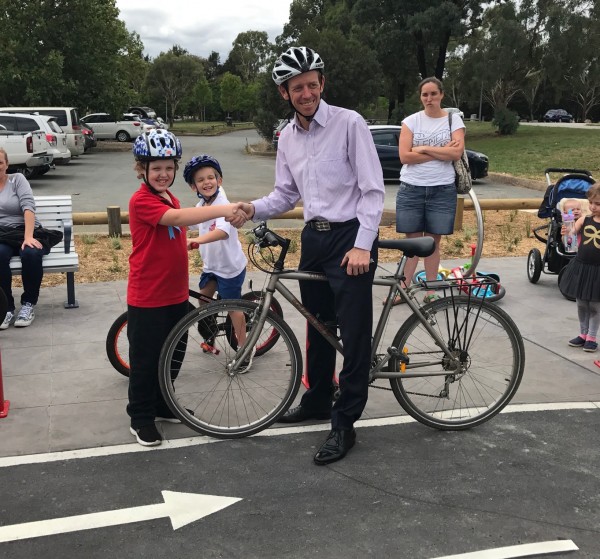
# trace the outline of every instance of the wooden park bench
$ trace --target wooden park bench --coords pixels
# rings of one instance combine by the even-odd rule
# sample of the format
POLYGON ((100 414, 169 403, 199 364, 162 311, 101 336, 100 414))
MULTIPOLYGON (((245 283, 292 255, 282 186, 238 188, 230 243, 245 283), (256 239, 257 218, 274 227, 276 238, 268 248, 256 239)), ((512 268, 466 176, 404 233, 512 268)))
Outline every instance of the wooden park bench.
MULTIPOLYGON (((79 267, 78 255, 75 251, 73 231, 73 222, 72 201, 70 195, 57 195, 55 196, 34 196, 36 207, 36 216, 42 226, 48 229, 55 229, 63 232, 63 241, 51 248, 50 254, 43 256, 43 266, 44 274, 51 273, 66 273, 67 283, 67 300, 64 304, 65 308, 75 308, 79 306, 75 298, 75 291, 74 272, 78 271, 79 267)), ((10 262, 11 271, 13 275, 21 275, 21 260, 17 257, 13 257, 10 262)))

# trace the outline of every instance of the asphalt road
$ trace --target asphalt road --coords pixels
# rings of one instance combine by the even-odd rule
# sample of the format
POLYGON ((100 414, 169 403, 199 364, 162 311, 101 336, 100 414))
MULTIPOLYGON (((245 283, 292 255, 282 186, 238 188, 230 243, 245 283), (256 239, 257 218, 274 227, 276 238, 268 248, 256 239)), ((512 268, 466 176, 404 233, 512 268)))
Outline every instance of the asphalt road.
MULTIPOLYGON (((119 206, 126 212, 131 194, 138 188, 139 182, 133 169, 133 159, 130 151, 112 152, 96 148, 73 160, 70 165, 60 167, 30 181, 36 195, 72 194, 74 212, 86 212, 105 211, 107 206, 119 206)), ((271 156, 248 155, 244 149, 247 144, 256 144, 261 139, 256 132, 245 130, 214 137, 200 137, 192 136, 182 137, 183 153, 183 164, 196 154, 209 153, 219 160, 223 169, 224 186, 231 201, 254 199, 269 193, 273 189, 275 157, 271 156)), ((488 179, 475 181, 474 187, 479 198, 541 198, 543 194, 539 191, 494 182, 488 179)), ((180 172, 172 189, 184 205, 192 205, 196 202, 184 181, 180 172)), ((395 209, 395 197, 398 183, 391 181, 386 183, 385 209, 395 209)))

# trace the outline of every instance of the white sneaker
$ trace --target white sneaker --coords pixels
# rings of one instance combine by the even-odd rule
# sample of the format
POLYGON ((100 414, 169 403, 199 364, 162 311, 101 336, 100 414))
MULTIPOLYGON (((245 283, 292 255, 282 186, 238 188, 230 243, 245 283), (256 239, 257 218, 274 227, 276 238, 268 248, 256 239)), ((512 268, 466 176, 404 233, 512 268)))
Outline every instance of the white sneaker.
POLYGON ((19 312, 15 321, 15 327, 26 327, 32 324, 35 318, 34 307, 31 303, 24 303, 19 312))
POLYGON ((3 321, 0 325, 0 330, 3 330, 8 329, 14 318, 14 313, 9 311, 8 311, 3 321))

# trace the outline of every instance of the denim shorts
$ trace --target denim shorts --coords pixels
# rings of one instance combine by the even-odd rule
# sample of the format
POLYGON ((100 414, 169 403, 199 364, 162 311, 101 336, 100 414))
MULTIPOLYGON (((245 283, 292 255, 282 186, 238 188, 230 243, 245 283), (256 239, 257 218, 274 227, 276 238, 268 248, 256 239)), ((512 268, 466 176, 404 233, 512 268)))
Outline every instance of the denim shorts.
POLYGON ((219 295, 222 299, 241 299, 243 282, 244 282, 246 274, 246 270, 243 270, 239 275, 231 278, 223 278, 212 273, 202 273, 200 279, 199 286, 201 290, 211 280, 216 282, 219 295))
POLYGON ((420 186, 401 182, 396 196, 396 230, 400 233, 417 233, 422 232, 440 235, 449 235, 453 233, 456 208, 457 204, 457 192, 454 184, 430 186, 420 186))

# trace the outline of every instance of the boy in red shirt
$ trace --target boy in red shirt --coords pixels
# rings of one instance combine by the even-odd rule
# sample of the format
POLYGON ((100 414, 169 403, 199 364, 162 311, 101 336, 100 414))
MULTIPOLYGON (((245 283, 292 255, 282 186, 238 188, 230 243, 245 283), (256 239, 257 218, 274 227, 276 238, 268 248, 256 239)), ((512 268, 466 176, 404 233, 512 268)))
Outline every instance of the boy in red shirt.
MULTIPOLYGON (((236 204, 181 209, 179 201, 169 190, 174 181, 182 151, 180 141, 171 133, 160 128, 139 135, 132 150, 136 161, 135 169, 143 182, 130 199, 129 214, 132 247, 127 292, 128 316, 128 337, 130 348, 130 370, 127 412, 131 419, 130 431, 142 446, 155 446, 161 444, 162 437, 155 425, 155 420, 177 422, 162 396, 158 379, 158 362, 162 346, 172 328, 188 311, 189 286, 186 226, 218 217, 232 218, 241 211, 236 204)), ((181 347, 176 358, 180 363, 185 353, 185 347, 181 347)))

